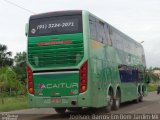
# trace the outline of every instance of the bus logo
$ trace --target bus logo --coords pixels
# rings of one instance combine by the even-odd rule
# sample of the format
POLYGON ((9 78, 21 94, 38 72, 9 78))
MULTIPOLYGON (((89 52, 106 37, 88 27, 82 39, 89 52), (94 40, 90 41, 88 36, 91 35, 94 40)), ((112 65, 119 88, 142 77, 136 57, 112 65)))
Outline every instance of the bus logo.
POLYGON ((38 84, 38 88, 41 90, 45 89, 58 88, 66 88, 64 89, 68 88, 66 89, 71 88, 78 88, 78 83, 63 83, 55 84, 57 83, 53 84, 47 84, 45 85, 41 83, 42 84, 38 84))
POLYGON ((35 28, 34 30, 33 28, 31 31, 32 34, 35 34, 36 32, 35 28))
POLYGON ((38 84, 38 88, 42 90, 43 89, 45 88, 45 85, 43 84, 38 84))

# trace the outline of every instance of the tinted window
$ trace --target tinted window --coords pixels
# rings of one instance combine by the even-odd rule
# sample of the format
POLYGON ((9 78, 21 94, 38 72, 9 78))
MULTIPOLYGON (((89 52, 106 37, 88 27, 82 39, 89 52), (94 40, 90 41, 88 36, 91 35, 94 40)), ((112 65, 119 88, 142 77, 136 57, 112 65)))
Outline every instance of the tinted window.
POLYGON ((112 28, 110 26, 108 27, 109 31, 109 37, 110 45, 114 46, 113 45, 114 42, 112 41, 116 41, 114 39, 113 32, 112 28))
POLYGON ((74 33, 78 33, 82 32, 82 16, 80 15, 73 15, 71 16, 58 16, 43 18, 34 19, 32 20, 33 19, 30 20, 29 31, 29 36, 41 36, 48 35, 65 34, 74 33))
POLYGON ((115 48, 117 48, 117 43, 115 33, 111 27, 109 30, 109 32, 110 38, 112 42, 112 46, 115 48))
POLYGON ((121 50, 123 50, 124 49, 123 44, 124 46, 123 41, 123 37, 118 33, 116 33, 117 48, 121 50))
POLYGON ((121 65, 117 68, 119 68, 119 73, 121 82, 135 82, 141 80, 139 77, 140 71, 136 68, 130 66, 122 65, 121 65))
POLYGON ((104 27, 106 39, 104 42, 105 43, 111 45, 111 41, 109 37, 109 28, 107 24, 105 24, 105 27, 104 27))
POLYGON ((96 25, 95 18, 91 16, 90 16, 89 20, 90 26, 90 33, 91 39, 96 40, 97 39, 96 34, 97 33, 96 30, 96 25))
POLYGON ((111 41, 109 37, 109 32, 108 25, 105 23, 90 15, 89 17, 90 29, 90 33, 91 39, 95 40, 102 43, 111 45, 111 41))
POLYGON ((106 39, 105 34, 104 25, 106 25, 102 22, 98 20, 96 23, 97 33, 97 37, 98 41, 103 43, 106 39))

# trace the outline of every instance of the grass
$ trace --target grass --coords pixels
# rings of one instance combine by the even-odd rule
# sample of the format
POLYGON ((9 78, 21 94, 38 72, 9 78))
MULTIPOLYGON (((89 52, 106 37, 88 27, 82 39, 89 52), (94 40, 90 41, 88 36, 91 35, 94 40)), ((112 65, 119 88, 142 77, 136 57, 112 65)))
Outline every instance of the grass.
POLYGON ((156 82, 152 82, 148 84, 148 91, 150 92, 157 91, 157 86, 160 85, 160 81, 158 79, 156 82))
POLYGON ((5 97, 4 100, 4 104, 2 104, 1 99, 0 97, 0 112, 6 112, 14 110, 24 109, 28 108, 27 97, 25 96, 18 96, 16 97, 5 97))
POLYGON ((157 90, 157 84, 152 84, 152 83, 148 85, 148 92, 152 92, 157 90))

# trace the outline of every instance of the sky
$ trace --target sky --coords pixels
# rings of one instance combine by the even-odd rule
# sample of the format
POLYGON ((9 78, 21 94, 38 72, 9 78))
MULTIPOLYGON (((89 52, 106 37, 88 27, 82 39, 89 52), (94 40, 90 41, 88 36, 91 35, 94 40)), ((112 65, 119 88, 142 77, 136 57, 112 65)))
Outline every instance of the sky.
POLYGON ((4 44, 8 46, 8 50, 13 52, 13 56, 18 52, 26 51, 27 47, 27 40, 25 34, 25 25, 28 21, 30 15, 47 12, 63 10, 87 10, 106 21, 113 26, 129 36, 139 42, 145 41, 142 44, 145 51, 147 67, 160 67, 160 46, 159 48, 160 42, 160 0, 0 0, 0 16, 1 14, 0 21, 0 44, 4 44))

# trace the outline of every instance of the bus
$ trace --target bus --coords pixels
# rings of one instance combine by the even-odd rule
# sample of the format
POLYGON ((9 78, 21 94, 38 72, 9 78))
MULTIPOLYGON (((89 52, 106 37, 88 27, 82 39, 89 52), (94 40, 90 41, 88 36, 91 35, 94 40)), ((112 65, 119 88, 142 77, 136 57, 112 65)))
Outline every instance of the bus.
POLYGON ((30 107, 35 108, 54 108, 56 112, 63 113, 67 110, 73 111, 85 108, 105 108, 106 112, 119 109, 121 103, 134 100, 137 102, 141 102, 147 93, 147 80, 145 79, 146 71, 146 64, 144 51, 142 45, 115 28, 106 22, 87 11, 81 10, 69 10, 67 11, 61 11, 51 12, 33 15, 30 17, 29 21, 26 25, 27 45, 27 67, 28 89, 28 99, 30 107))

